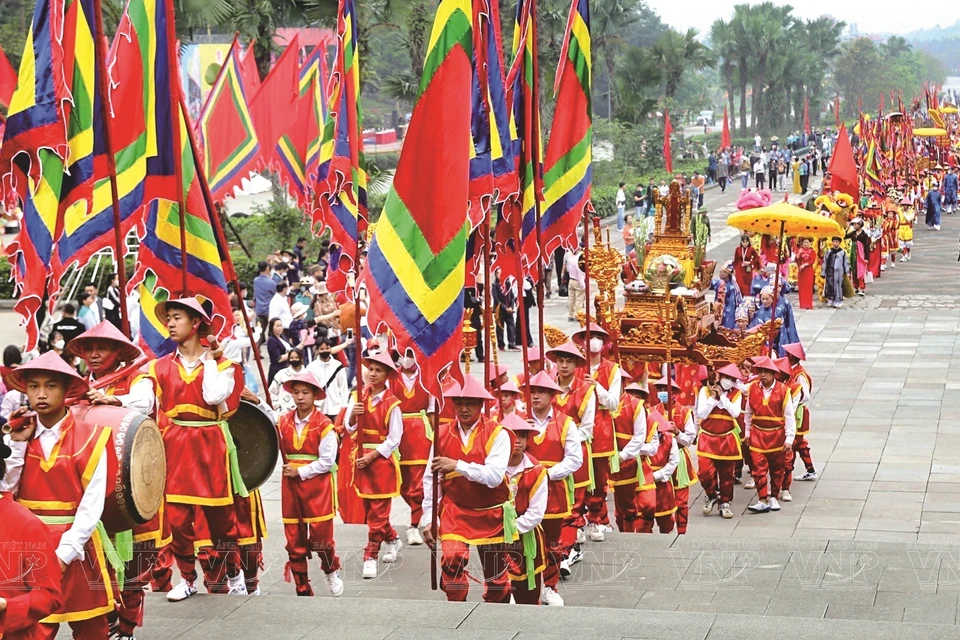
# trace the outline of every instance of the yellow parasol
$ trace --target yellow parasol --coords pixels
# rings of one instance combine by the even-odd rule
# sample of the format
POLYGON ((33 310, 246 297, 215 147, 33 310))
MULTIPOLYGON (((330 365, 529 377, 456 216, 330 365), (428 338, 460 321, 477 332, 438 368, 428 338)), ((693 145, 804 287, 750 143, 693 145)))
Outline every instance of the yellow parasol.
POLYGON ((940 108, 940 113, 951 114, 955 114, 960 112, 957 107, 951 106, 944 106, 940 108))
POLYGON ((924 137, 938 137, 947 135, 947 131, 941 128, 929 127, 925 127, 921 128, 913 128, 913 136, 924 137))
POLYGON ((786 202, 780 202, 767 206, 743 211, 731 214, 727 220, 727 224, 740 230, 764 234, 822 238, 844 235, 843 229, 833 218, 822 216, 786 202))

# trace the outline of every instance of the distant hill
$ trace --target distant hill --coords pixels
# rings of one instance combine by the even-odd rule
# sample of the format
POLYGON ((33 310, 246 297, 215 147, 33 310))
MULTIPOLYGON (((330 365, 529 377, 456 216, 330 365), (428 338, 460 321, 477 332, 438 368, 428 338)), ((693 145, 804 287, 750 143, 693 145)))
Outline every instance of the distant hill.
POLYGON ((960 19, 951 26, 943 27, 938 25, 928 29, 922 29, 904 34, 903 37, 909 41, 920 44, 919 43, 927 41, 954 38, 960 37, 960 19))

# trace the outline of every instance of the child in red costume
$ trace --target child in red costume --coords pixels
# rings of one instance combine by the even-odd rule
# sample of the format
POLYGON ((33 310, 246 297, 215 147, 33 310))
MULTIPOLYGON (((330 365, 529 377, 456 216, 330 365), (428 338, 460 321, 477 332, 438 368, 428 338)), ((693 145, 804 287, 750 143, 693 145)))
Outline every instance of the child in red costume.
POLYGON ((752 461, 751 469, 758 495, 758 502, 747 508, 752 513, 764 513, 780 510, 779 499, 785 470, 786 450, 792 448, 796 430, 795 408, 791 391, 784 383, 776 379, 779 374, 790 375, 789 370, 785 371, 767 356, 754 359, 753 369, 760 377, 748 387, 745 414, 745 437, 749 444, 752 461), (768 472, 770 477, 769 490, 767 483, 768 472))

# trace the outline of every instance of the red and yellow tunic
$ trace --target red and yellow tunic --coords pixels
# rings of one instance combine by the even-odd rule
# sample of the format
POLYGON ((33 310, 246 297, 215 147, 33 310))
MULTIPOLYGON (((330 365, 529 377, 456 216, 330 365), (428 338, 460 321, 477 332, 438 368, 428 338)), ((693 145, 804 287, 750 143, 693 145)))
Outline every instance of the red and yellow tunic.
MULTIPOLYGON (((590 454, 592 458, 609 457, 617 453, 616 441, 613 434, 613 413, 609 410, 602 407, 598 401, 596 408, 593 436, 590 454)), ((602 386, 608 391, 620 375, 620 365, 608 359, 602 359, 596 369, 592 374, 592 379, 602 386)), ((589 368, 583 367, 584 376, 589 375, 589 368)))
MULTIPOLYGON (((442 482, 442 500, 440 504, 439 525, 441 540, 454 540, 473 545, 499 544, 504 542, 504 504, 510 500, 510 491, 505 478, 495 489, 469 480, 455 471, 444 475, 442 482)), ((492 449, 495 440, 503 428, 497 421, 482 417, 470 433, 466 445, 462 442, 458 423, 444 425, 439 429, 435 445, 436 455, 470 463, 483 464, 492 449)))
MULTIPOLYGON (((38 438, 31 439, 28 444, 18 494, 18 502, 39 517, 50 528, 52 544, 58 545, 63 534, 70 529, 85 491, 102 457, 107 454, 112 431, 109 427, 75 421, 72 414, 68 414, 61 426, 61 434, 48 459, 45 458, 38 438)), ((105 554, 99 526, 84 546, 84 560, 77 559, 66 567, 61 580, 63 603, 57 612, 43 619, 43 623, 58 623, 87 620, 113 611, 115 606, 114 587, 105 554)))
MULTIPOLYGON (((698 479, 696 468, 693 463, 692 456, 687 447, 682 445, 678 438, 679 459, 676 470, 672 476, 673 482, 676 489, 682 489, 697 483, 698 479)), ((672 423, 682 432, 693 411, 692 408, 675 402, 671 416, 672 423)), ((668 414, 662 403, 658 403, 654 409, 664 415, 668 414)))
MULTIPOLYGON (((801 404, 799 395, 797 395, 797 407, 796 419, 797 429, 796 433, 797 437, 804 436, 810 432, 810 423, 809 412, 804 404, 801 404)), ((791 380, 793 384, 801 385, 801 379, 805 379, 807 388, 811 394, 813 390, 812 379, 807 371, 798 363, 793 369, 791 380)))
MULTIPOLYGON (((542 435, 532 434, 528 439, 526 452, 537 459, 544 468, 548 469, 563 461, 565 454, 565 443, 568 436, 576 427, 574 421, 568 416, 560 411, 555 409, 542 435)), ((558 519, 567 517, 571 514, 573 487, 573 480, 571 475, 569 479, 549 480, 547 505, 544 519, 558 519)))
MULTIPOLYGON (((618 451, 626 446, 634 436, 634 424, 639 418, 644 409, 644 405, 635 397, 630 394, 624 394, 621 398, 620 406, 614 418, 615 437, 618 441, 618 451)), ((609 483, 612 486, 634 485, 640 487, 640 475, 641 469, 644 476, 644 485, 653 485, 652 473, 646 460, 631 459, 620 462, 620 471, 610 474, 609 483)), ((651 431, 649 420, 645 442, 650 442, 656 433, 656 425, 651 431)))
POLYGON ((237 490, 232 480, 229 446, 232 442, 226 419, 236 411, 244 384, 242 370, 229 360, 219 359, 216 364, 219 371, 232 370, 234 377, 234 391, 225 402, 226 412, 203 401, 202 385, 205 364, 200 363, 189 374, 174 353, 150 362, 148 375, 155 381, 158 412, 167 452, 166 498, 168 502, 209 506, 226 506, 234 503, 233 493, 237 490))
MULTIPOLYGON (((336 510, 334 473, 325 473, 305 480, 283 477, 281 484, 281 496, 282 520, 284 524, 311 523, 329 520, 334 517, 336 510)), ((318 411, 314 411, 299 437, 295 425, 296 410, 282 415, 277 426, 280 439, 280 452, 284 463, 297 468, 312 463, 319 459, 318 453, 323 440, 334 428, 332 422, 318 411)))
MULTIPOLYGON (((742 454, 739 423, 718 403, 706 418, 702 419, 699 432, 697 448, 698 456, 706 458, 721 460, 738 460, 742 458, 742 454)), ((739 405, 742 401, 742 395, 739 390, 733 389, 725 394, 732 404, 739 405)))
MULTIPOLYGON (((655 490, 657 486, 654 476, 650 458, 646 456, 641 456, 639 462, 639 469, 642 477, 638 476, 637 479, 638 484, 637 491, 655 490)), ((645 443, 649 443, 658 436, 658 432, 660 423, 664 419, 662 415, 656 411, 652 410, 648 406, 646 413, 647 432, 646 434, 645 443)), ((663 443, 661 442, 658 448, 658 453, 663 449, 663 443)))
MULTIPOLYGON (((437 419, 439 424, 447 424, 456 422, 456 416, 454 408, 453 401, 449 399, 445 399, 438 406, 438 417, 437 419)), ((446 392, 456 384, 456 380, 452 376, 448 375, 441 383, 441 391, 446 392)))
MULTIPOLYGON (((172 543, 172 532, 169 528, 169 524, 164 517, 165 500, 162 500, 158 511, 152 519, 146 523, 134 526, 133 530, 133 539, 135 543, 152 541, 157 549, 172 543)), ((101 390, 106 396, 121 396, 128 395, 132 387, 147 375, 137 370, 132 370, 128 375, 101 390)))
MULTIPOLYGON (((532 466, 526 468, 515 476, 507 478, 512 499, 518 518, 526 512, 535 493, 542 484, 548 480, 547 470, 543 464, 539 463, 535 456, 531 456, 528 451, 527 456, 532 466)), ((532 535, 535 542, 536 548, 532 563, 527 562, 523 552, 524 543, 522 539, 511 544, 507 550, 508 575, 511 581, 527 580, 528 576, 528 564, 533 564, 533 575, 539 575, 544 571, 546 564, 544 553, 545 541, 541 525, 524 535, 532 535)), ((550 497, 548 492, 548 511, 550 497)))
POLYGON ((765 397, 761 382, 753 382, 748 391, 748 403, 753 414, 749 442, 749 450, 756 453, 773 453, 782 450, 785 443, 786 435, 784 415, 791 396, 788 387, 779 381, 775 381, 769 397, 765 397))
MULTIPOLYGON (((591 399, 595 397, 595 391, 592 385, 574 377, 569 392, 556 394, 553 403, 554 409, 562 412, 571 417, 579 428, 582 422, 584 414, 591 399)), ((575 488, 589 487, 593 484, 592 469, 590 462, 592 449, 589 441, 581 442, 583 464, 573 475, 575 488)))
MULTIPOLYGON (((372 403, 372 398, 367 398, 364 411, 357 419, 357 428, 354 434, 354 453, 357 458, 375 449, 385 441, 389 432, 389 417, 392 410, 400 406, 400 401, 387 389, 375 407, 372 403)), ((378 455, 367 467, 354 469, 354 484, 359 497, 367 499, 393 498, 400 495, 401 479, 397 453, 388 458, 378 455)), ((351 400, 355 402, 356 394, 354 393, 351 400)))
MULTIPOLYGON (((259 489, 250 490, 248 496, 234 495, 234 505, 237 522, 237 545, 248 546, 256 544, 267 538, 267 532, 261 495, 259 489)), ((194 543, 195 553, 199 553, 200 549, 212 546, 211 536, 208 523, 203 509, 197 505, 195 510, 194 525, 195 538, 194 543)))
POLYGON ((425 391, 420 383, 419 376, 414 380, 413 387, 408 390, 405 385, 401 375, 396 375, 390 383, 389 387, 393 395, 399 400, 403 421, 403 433, 399 447, 400 466, 427 465, 433 438, 433 431, 427 412, 430 405, 431 395, 425 391))
MULTIPOLYGON (((673 514, 677 509, 673 483, 671 478, 664 482, 655 483, 656 495, 656 505, 655 518, 673 514)), ((669 461, 674 439, 674 435, 661 431, 660 436, 661 440, 657 452, 649 460, 650 471, 657 471, 663 468, 669 461)), ((650 413, 660 413, 652 409, 650 413)))

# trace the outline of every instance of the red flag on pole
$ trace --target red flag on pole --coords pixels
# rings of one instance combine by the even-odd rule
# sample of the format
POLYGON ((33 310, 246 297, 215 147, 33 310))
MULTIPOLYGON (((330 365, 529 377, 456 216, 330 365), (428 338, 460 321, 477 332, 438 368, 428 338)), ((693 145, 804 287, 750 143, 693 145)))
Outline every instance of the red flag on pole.
POLYGON ((852 149, 845 127, 841 124, 839 128, 837 143, 828 170, 831 177, 830 190, 848 194, 857 202, 859 198, 859 189, 857 168, 852 149))
POLYGON ((727 106, 724 107, 723 122, 720 147, 725 149, 732 146, 731 142, 727 106))
POLYGON ((805 131, 809 136, 811 132, 811 127, 809 109, 809 98, 805 96, 804 107, 804 123, 805 131))
POLYGON ((665 109, 664 116, 665 125, 664 134, 663 151, 665 166, 668 173, 672 173, 673 171, 670 137, 672 133, 672 128, 668 111, 665 109))

